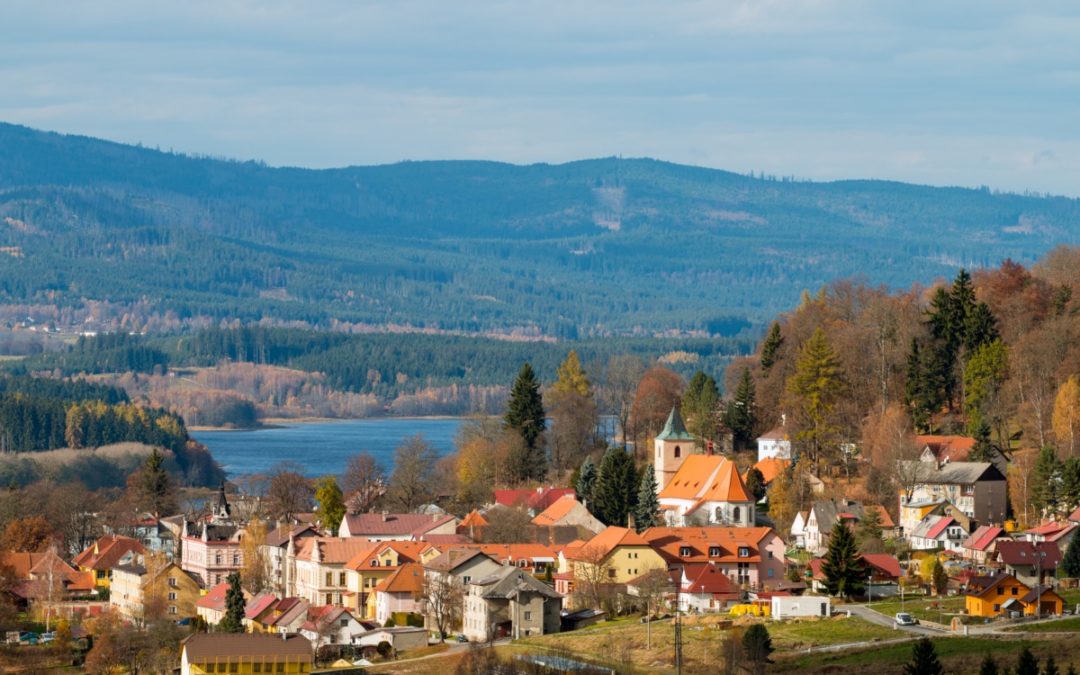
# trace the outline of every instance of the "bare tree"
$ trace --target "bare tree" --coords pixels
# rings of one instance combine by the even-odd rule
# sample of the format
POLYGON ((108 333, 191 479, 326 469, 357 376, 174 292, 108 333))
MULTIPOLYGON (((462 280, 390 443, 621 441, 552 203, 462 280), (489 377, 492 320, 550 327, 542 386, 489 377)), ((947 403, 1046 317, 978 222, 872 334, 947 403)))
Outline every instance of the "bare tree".
POLYGON ((529 536, 532 532, 532 518, 524 507, 506 507, 500 506, 488 510, 485 516, 488 523, 483 529, 483 541, 487 543, 517 543, 534 540, 529 536))
POLYGON ((424 601, 424 614, 442 637, 446 636, 459 624, 463 609, 464 589, 460 581, 451 574, 436 572, 428 572, 425 576, 421 596, 424 601))
POLYGON ((631 355, 613 356, 608 362, 603 374, 603 385, 600 391, 600 399, 607 412, 616 416, 625 449, 630 435, 629 422, 638 384, 644 372, 644 365, 639 357, 631 355))
POLYGON ((436 450, 419 434, 409 439, 395 450, 395 467, 390 479, 387 498, 394 507, 405 512, 411 512, 420 506, 433 500, 434 496, 433 486, 435 474, 435 466, 438 458, 436 450))
POLYGON ((310 480, 303 475, 303 466, 292 462, 280 462, 273 468, 267 493, 267 503, 268 511, 271 517, 291 522, 295 514, 311 511, 314 491, 310 480))
POLYGON ((606 552, 598 546, 585 546, 575 557, 574 566, 574 586, 575 606, 582 607, 600 608, 610 606, 610 588, 614 574, 614 569, 606 552))
POLYGON ((269 560, 266 552, 267 524, 260 519, 250 520, 245 529, 241 543, 243 561, 244 565, 241 571, 242 586, 253 594, 272 590, 272 580, 269 560))
POLYGON ((385 494, 387 489, 384 470, 370 453, 362 452, 350 457, 342 481, 342 487, 347 499, 346 505, 350 513, 354 514, 372 511, 378 502, 385 494))

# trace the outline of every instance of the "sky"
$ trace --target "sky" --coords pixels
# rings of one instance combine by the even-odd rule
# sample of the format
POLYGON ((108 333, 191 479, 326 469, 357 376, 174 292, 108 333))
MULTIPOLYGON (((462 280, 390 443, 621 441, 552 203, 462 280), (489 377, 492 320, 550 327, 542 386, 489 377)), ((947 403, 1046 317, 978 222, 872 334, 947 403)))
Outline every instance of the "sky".
POLYGON ((97 0, 93 3, 5 0, 0 5, 0 121, 178 151, 316 168, 428 159, 489 159, 523 164, 622 155, 804 179, 880 178, 935 185, 957 185, 1080 196, 1080 2, 967 2, 729 1, 586 1, 336 0, 294 2, 97 0))

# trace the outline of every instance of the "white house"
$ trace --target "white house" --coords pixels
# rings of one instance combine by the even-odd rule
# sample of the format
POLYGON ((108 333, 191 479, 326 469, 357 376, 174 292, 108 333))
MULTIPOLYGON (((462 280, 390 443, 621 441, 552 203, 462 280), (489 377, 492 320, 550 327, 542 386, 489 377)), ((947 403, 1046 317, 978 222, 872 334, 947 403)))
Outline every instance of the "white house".
POLYGON ((924 518, 907 537, 910 547, 914 550, 933 550, 942 549, 962 553, 964 542, 970 534, 964 527, 962 523, 949 516, 931 514, 924 518))
POLYGON ((702 526, 713 525, 740 527, 753 527, 755 520, 755 500, 747 489, 733 461, 720 456, 695 454, 685 458, 678 470, 658 495, 661 509, 668 525, 676 527, 698 525, 702 526))
POLYGON ((798 617, 828 617, 831 613, 831 604, 829 596, 772 596, 771 601, 771 617, 776 620, 798 617))
POLYGON ((768 458, 792 459, 792 448, 790 436, 786 428, 786 415, 781 415, 781 424, 757 438, 758 450, 758 461, 768 458))

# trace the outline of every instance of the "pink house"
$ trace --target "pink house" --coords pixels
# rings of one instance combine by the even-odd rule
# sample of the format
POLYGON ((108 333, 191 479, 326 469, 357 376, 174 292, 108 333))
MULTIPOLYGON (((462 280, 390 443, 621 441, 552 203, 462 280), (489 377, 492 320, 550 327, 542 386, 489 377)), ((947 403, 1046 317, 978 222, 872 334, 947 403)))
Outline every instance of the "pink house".
POLYGON ((406 563, 398 568, 395 572, 380 582, 374 589, 376 596, 376 620, 383 625, 394 613, 413 613, 420 614, 424 611, 423 590, 425 575, 423 566, 418 563, 406 563))

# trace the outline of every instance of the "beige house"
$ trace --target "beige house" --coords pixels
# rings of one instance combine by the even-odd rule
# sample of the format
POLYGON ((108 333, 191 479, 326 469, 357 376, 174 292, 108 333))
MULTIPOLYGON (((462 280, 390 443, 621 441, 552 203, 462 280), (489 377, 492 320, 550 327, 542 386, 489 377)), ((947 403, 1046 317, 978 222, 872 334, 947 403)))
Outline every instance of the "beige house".
POLYGON ((544 583, 526 572, 515 568, 506 567, 490 576, 472 581, 466 588, 463 617, 463 633, 470 641, 479 642, 505 637, 517 638, 558 632, 560 628, 560 614, 562 607, 562 596, 544 583))
POLYGON ((443 514, 420 514, 416 513, 394 514, 383 512, 379 513, 346 514, 338 530, 339 537, 354 537, 363 538, 373 542, 395 540, 420 540, 429 535, 451 535, 456 534, 458 519, 451 515, 443 514))
POLYGON ((533 518, 532 523, 538 527, 551 528, 568 528, 577 530, 576 534, 581 534, 582 530, 595 535, 606 527, 589 512, 585 505, 578 501, 574 495, 565 495, 554 502, 546 509, 533 518))
POLYGON ((370 550, 374 544, 365 540, 351 538, 310 537, 294 541, 295 553, 291 554, 285 565, 295 568, 295 581, 289 594, 305 600, 314 606, 325 605, 344 605, 348 590, 346 564, 358 554, 370 550))
POLYGON ((177 620, 194 616, 196 612, 195 604, 200 594, 200 587, 196 579, 173 562, 158 563, 156 572, 154 558, 148 561, 114 566, 109 604, 127 619, 138 624, 154 618, 171 618, 177 620))
MULTIPOLYGON (((974 520, 978 525, 999 524, 1005 521, 1007 502, 1006 477, 990 462, 964 462, 956 461, 937 466, 930 462, 900 462, 901 474, 911 476, 909 483, 898 495, 902 521, 904 519, 905 507, 946 501, 952 504, 966 517, 974 520)), ((910 523, 901 522, 906 534, 910 523)))

